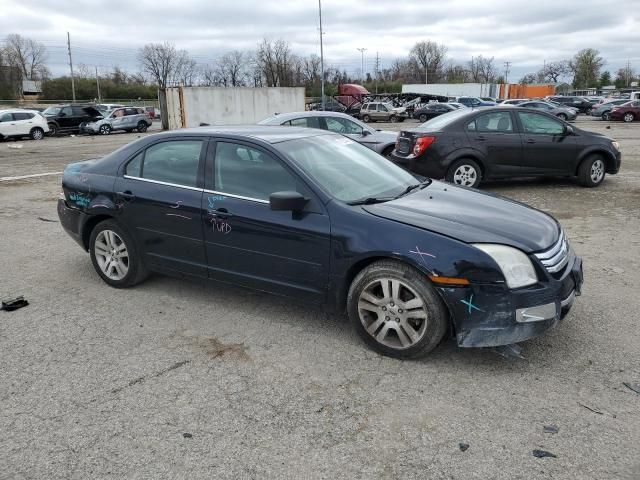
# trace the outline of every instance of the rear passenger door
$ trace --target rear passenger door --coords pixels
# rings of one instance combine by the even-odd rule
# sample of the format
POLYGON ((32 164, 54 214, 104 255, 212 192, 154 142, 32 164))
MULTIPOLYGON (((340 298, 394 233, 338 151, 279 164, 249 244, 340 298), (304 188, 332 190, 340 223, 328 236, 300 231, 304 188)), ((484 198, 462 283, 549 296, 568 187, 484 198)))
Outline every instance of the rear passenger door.
POLYGON ((522 142, 521 137, 515 126, 511 111, 494 111, 479 115, 466 126, 467 135, 473 148, 481 152, 485 162, 485 177, 513 176, 519 174, 521 170, 522 152, 522 142))
POLYGON ((322 204, 304 182, 275 155, 262 146, 238 140, 220 140, 216 142, 215 154, 208 157, 206 172, 207 189, 203 198, 204 233, 210 277, 258 289, 309 300, 316 303, 325 302, 329 271, 330 226, 329 218, 322 204), (279 191, 299 191, 309 200, 303 212, 270 210, 269 195, 279 191))
POLYGON ((14 119, 14 114, 7 112, 0 115, 0 135, 6 136, 17 135, 18 128, 14 119))
POLYGON ((203 188, 202 172, 207 141, 203 138, 187 137, 157 142, 139 152, 127 162, 115 184, 116 200, 120 206, 121 215, 119 219, 135 237, 137 246, 142 251, 146 263, 153 268, 173 272, 180 272, 203 277, 207 276, 201 217, 201 204, 203 188))
POLYGON ((16 134, 21 135, 29 135, 30 131, 33 126, 33 118, 36 114, 24 112, 16 112, 13 114, 16 130, 16 134))

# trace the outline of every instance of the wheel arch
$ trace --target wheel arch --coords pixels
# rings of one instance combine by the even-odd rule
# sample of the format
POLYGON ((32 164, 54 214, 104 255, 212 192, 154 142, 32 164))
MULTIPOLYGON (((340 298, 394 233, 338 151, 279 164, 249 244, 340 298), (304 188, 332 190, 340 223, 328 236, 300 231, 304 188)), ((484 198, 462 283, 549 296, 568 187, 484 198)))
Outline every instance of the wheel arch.
POLYGON ((99 214, 89 217, 83 226, 82 233, 82 242, 85 250, 89 251, 89 242, 92 232, 96 226, 100 223, 105 220, 111 220, 115 218, 111 215, 105 214, 99 214))
POLYGON ((483 159, 479 153, 473 150, 462 150, 456 152, 447 159, 447 171, 456 161, 467 159, 471 159, 479 165, 483 179, 487 179, 487 169, 483 159))
POLYGON ((610 152, 602 148, 596 147, 585 151, 587 152, 582 153, 578 160, 574 173, 574 175, 578 175, 580 167, 590 156, 595 155, 601 155, 605 159, 606 167, 606 173, 615 172, 616 164, 616 160, 614 155, 610 152))

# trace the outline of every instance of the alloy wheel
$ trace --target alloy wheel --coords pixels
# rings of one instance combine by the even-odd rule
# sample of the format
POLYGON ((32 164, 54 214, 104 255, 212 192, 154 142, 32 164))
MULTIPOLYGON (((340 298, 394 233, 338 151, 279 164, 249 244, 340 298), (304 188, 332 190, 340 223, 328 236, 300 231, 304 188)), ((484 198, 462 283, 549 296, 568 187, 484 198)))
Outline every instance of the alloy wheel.
POLYGON ((362 290, 358 300, 358 313, 361 323, 369 334, 379 343, 385 346, 396 349, 405 349, 409 348, 422 340, 427 330, 428 314, 424 300, 406 283, 398 279, 385 277, 371 282, 362 290))
POLYGON ((603 178, 605 173, 605 169, 604 162, 599 159, 594 161, 591 167, 590 171, 590 175, 591 179, 595 184, 599 183, 603 178))
POLYGON ((44 132, 42 129, 38 128, 37 128, 32 131, 31 138, 34 140, 41 140, 44 136, 44 132))
POLYGON ((107 125, 102 125, 99 129, 100 134, 103 135, 108 135, 110 132, 110 127, 107 125))
POLYGON ((609 121, 610 119, 610 114, 609 112, 605 112, 602 116, 602 119, 606 121, 609 121))
POLYGON ((460 165, 455 171, 453 177, 454 183, 458 185, 467 186, 473 186, 476 182, 477 178, 477 174, 476 170, 473 166, 469 165, 460 165))
POLYGON ((127 275, 129 268, 129 255, 126 245, 120 236, 112 230, 103 230, 98 234, 94 243, 94 251, 97 262, 103 274, 112 280, 117 281, 121 280, 127 275))
POLYGON ((631 122, 635 119, 634 118, 633 114, 629 113, 626 113, 623 118, 625 122, 631 122))

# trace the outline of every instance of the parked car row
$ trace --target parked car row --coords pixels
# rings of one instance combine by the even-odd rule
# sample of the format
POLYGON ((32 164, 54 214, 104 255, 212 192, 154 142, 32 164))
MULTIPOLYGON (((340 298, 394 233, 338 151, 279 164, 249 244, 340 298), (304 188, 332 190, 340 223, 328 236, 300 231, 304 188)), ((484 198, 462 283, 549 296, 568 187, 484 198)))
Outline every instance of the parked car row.
POLYGON ((49 131, 48 123, 45 117, 39 112, 31 110, 21 109, 7 109, 5 110, 0 110, 0 141, 7 139, 29 137, 34 140, 41 140, 49 131))

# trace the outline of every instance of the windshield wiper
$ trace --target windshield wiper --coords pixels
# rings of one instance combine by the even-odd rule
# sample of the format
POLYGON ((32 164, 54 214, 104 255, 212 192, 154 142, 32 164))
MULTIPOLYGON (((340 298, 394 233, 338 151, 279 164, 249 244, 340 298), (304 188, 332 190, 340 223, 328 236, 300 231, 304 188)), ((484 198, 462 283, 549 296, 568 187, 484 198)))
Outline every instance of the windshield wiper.
POLYGON ((396 199, 408 194, 409 193, 414 190, 418 188, 423 188, 430 184, 432 180, 427 180, 418 184, 409 185, 406 189, 395 197, 396 199))
POLYGON ((347 202, 348 205, 369 205, 377 203, 381 203, 393 200, 397 197, 366 197, 368 198, 353 201, 351 202, 347 202))

